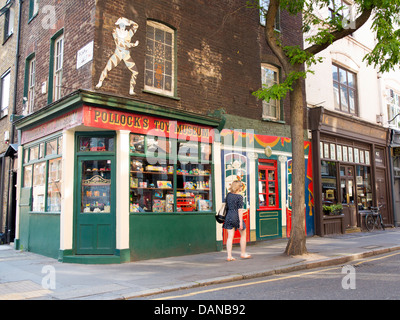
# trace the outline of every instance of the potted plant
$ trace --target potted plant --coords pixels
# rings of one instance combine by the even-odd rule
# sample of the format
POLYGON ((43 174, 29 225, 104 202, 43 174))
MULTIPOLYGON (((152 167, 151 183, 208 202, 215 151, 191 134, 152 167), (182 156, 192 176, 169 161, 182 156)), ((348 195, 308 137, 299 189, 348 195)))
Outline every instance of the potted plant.
POLYGON ((323 205, 323 213, 326 215, 340 215, 342 212, 343 206, 340 204, 334 204, 330 205, 323 205))

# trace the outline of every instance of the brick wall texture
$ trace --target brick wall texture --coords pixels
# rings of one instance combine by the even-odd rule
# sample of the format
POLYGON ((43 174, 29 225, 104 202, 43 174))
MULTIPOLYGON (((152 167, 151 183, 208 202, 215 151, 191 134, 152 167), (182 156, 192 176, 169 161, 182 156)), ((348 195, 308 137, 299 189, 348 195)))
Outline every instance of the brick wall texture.
MULTIPOLYGON (((261 119, 261 103, 251 93, 261 87, 261 72, 260 67, 262 62, 279 66, 279 62, 266 45, 264 37, 264 28, 260 25, 258 11, 247 8, 245 0, 137 0, 133 1, 123 0, 71 0, 65 1, 41 0, 38 15, 29 22, 29 1, 24 2, 22 23, 21 54, 20 62, 25 66, 26 57, 35 51, 36 57, 36 96, 35 111, 46 106, 48 93, 42 95, 41 87, 44 82, 48 83, 50 50, 50 38, 63 27, 65 44, 63 85, 62 94, 66 95, 80 88, 121 96, 125 96, 145 102, 198 113, 206 114, 222 108, 229 114, 255 120, 263 131, 261 119), (176 60, 177 94, 175 99, 144 92, 144 77, 146 42, 146 24, 148 20, 158 21, 174 29, 176 38, 176 60), (112 32, 119 17, 124 17, 136 22, 139 27, 131 42, 139 41, 139 45, 129 51, 139 71, 134 97, 129 95, 129 84, 131 73, 122 62, 110 72, 100 89, 95 88, 101 73, 115 48, 112 32), (76 57, 77 51, 94 39, 94 59, 81 68, 76 69, 76 57), (54 8, 55 15, 54 24, 51 28, 46 28, 49 15, 45 9, 50 6, 54 8)), ((282 12, 281 17, 282 40, 284 45, 302 45, 302 36, 300 32, 301 18, 282 12)), ((19 86, 17 110, 22 113, 23 86, 19 86)), ((284 102, 284 122, 289 123, 289 102, 286 98, 284 102)), ((19 73, 19 84, 24 83, 24 66, 19 73)))

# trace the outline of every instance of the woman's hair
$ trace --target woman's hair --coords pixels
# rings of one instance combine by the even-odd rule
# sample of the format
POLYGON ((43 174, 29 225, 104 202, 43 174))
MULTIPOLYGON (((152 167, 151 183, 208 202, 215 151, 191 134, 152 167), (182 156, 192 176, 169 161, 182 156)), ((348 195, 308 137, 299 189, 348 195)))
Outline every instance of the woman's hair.
POLYGON ((233 182, 232 183, 230 188, 230 192, 235 193, 237 193, 242 187, 242 182, 237 180, 233 182))

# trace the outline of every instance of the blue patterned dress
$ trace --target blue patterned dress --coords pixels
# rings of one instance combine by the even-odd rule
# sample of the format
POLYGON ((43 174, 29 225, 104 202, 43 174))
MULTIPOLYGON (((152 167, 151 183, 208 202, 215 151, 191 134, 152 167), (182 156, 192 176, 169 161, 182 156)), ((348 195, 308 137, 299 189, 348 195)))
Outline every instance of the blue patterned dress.
MULTIPOLYGON (((243 198, 241 194, 228 193, 225 200, 227 208, 227 212, 224 224, 223 223, 223 228, 226 229, 233 229, 231 228, 239 229, 240 225, 239 218, 239 212, 238 214, 239 209, 243 208, 243 198)), ((246 227, 244 221, 243 222, 243 229, 247 228, 246 227)))

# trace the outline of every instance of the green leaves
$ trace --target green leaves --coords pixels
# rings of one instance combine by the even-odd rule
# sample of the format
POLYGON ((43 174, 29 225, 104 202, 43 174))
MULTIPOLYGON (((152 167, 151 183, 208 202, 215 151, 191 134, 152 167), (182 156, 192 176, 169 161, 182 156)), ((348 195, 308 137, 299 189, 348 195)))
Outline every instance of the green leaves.
POLYGON ((295 81, 301 78, 305 79, 307 74, 307 73, 311 71, 294 71, 289 73, 283 83, 275 84, 269 87, 264 86, 264 87, 252 93, 255 96, 259 99, 264 100, 268 102, 272 99, 273 100, 279 100, 285 98, 288 92, 293 91, 293 86, 295 81))

